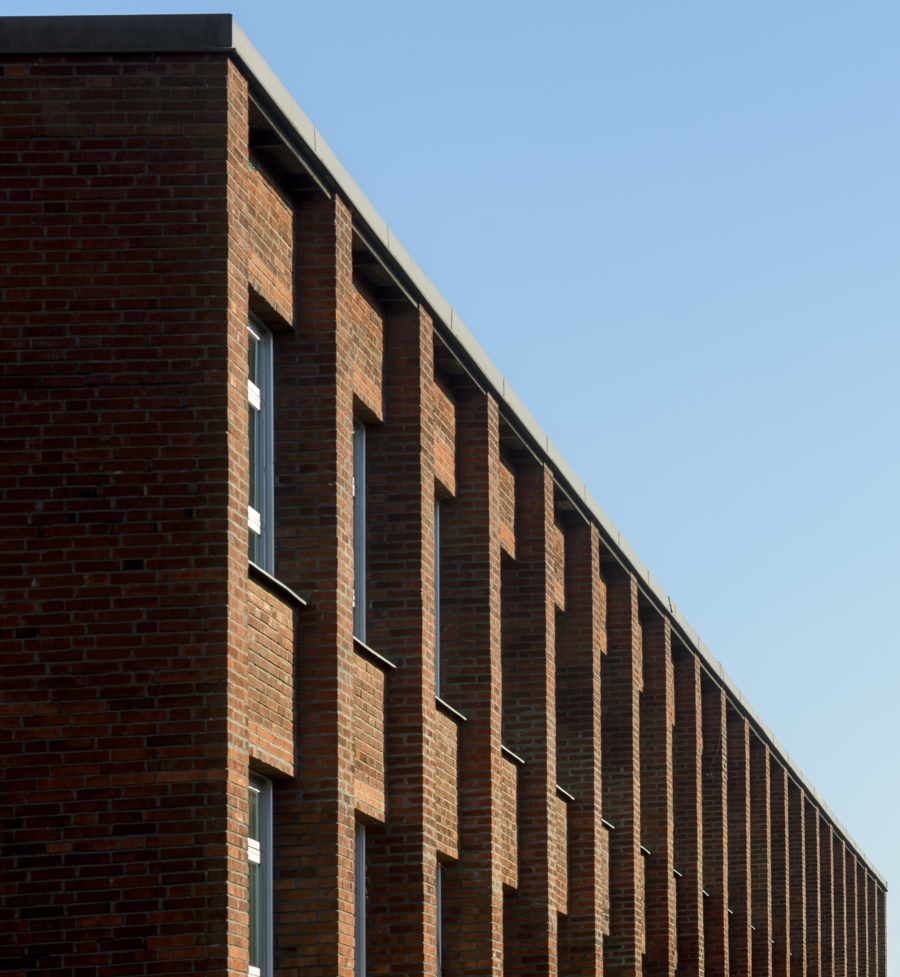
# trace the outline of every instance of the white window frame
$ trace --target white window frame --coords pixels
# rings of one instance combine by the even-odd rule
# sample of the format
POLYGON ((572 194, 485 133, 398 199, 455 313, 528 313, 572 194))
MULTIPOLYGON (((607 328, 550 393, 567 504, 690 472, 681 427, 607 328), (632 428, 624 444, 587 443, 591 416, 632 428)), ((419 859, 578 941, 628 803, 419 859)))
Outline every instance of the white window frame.
MULTIPOLYGON (((257 509, 248 504, 247 526, 250 544, 250 560, 269 572, 274 573, 274 482, 273 471, 274 449, 273 372, 273 334, 251 313, 248 325, 248 342, 257 340, 257 375, 255 379, 248 376, 248 412, 256 411, 256 436, 254 442, 254 457, 250 460, 255 469, 257 484, 257 509)), ((253 423, 252 412, 248 423, 253 423)))
POLYGON ((354 956, 355 968, 354 973, 355 977, 366 977, 366 838, 365 825, 357 822, 355 830, 354 901, 354 933, 355 939, 354 956))
MULTIPOLYGON (((272 826, 273 822, 272 799, 272 782, 252 774, 249 778, 248 793, 253 790, 258 791, 258 840, 254 841, 249 835, 249 824, 247 845, 248 867, 252 861, 259 865, 259 883, 260 949, 258 966, 248 964, 248 977, 270 977, 274 974, 273 963, 273 907, 272 826)), ((253 907, 248 904, 248 930, 253 907)))
POLYGON ((354 564, 353 617, 353 634, 362 642, 366 642, 366 426, 354 418, 353 433, 353 540, 354 564))
POLYGON ((434 600, 435 634, 434 650, 435 662, 435 695, 440 698, 441 690, 441 585, 440 564, 441 552, 440 539, 441 517, 441 500, 435 500, 434 511, 434 600))

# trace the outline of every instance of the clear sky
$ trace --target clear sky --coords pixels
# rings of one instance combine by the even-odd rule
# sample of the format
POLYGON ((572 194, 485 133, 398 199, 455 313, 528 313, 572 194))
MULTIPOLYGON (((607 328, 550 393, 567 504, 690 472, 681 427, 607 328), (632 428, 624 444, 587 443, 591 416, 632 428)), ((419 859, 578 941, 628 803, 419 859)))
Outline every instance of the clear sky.
MULTIPOLYGON (((900 747, 898 633, 900 522, 900 328, 900 129, 898 125, 900 6, 895 2, 578 2, 265 2, 137 4, 33 0, 27 13, 231 12, 413 256, 454 307, 619 528, 889 883, 900 885, 900 747)), ((900 917, 889 895, 889 954, 900 946, 900 917)), ((20 4, 4 2, 2 13, 24 13, 20 4)))

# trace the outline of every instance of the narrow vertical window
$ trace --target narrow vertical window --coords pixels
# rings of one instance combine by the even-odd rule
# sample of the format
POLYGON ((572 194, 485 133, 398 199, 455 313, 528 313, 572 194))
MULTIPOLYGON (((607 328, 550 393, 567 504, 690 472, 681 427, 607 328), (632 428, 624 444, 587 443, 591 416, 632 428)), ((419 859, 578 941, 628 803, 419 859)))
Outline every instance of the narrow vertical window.
POLYGON ((442 889, 443 869, 442 865, 438 862, 436 872, 435 892, 436 894, 436 943, 437 973, 439 977, 442 972, 443 943, 442 920, 442 889))
POLYGON ((353 607, 354 635, 361 641, 366 642, 365 604, 366 600, 366 494, 365 425, 355 420, 353 432, 353 514, 354 588, 353 607))
POLYGON ((365 826, 357 823, 355 838, 355 977, 365 977, 366 973, 366 847, 365 826))
POLYGON ((251 561, 271 572, 274 564, 273 499, 272 467, 274 432, 272 404, 272 350, 271 333, 254 318, 248 326, 248 453, 249 496, 248 501, 248 548, 251 561))
POLYGON ((440 546, 441 502, 436 500, 434 508, 434 603, 435 625, 435 695, 440 697, 441 689, 441 619, 440 562, 441 550, 440 546))
POLYGON ((271 802, 271 783, 260 778, 251 777, 248 789, 248 881, 249 977, 272 977, 272 882, 271 839, 272 835, 271 802))

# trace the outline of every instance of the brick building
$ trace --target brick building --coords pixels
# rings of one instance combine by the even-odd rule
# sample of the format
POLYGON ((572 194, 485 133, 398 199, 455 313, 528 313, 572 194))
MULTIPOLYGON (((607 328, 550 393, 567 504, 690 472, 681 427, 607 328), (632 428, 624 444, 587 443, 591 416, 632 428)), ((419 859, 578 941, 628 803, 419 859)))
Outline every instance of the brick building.
POLYGON ((678 975, 886 977, 885 882, 566 463, 457 316, 396 239, 229 15, 0 19, 2 198, 3 621, 0 647, 3 847, 0 863, 0 970, 31 974, 532 975, 678 975))

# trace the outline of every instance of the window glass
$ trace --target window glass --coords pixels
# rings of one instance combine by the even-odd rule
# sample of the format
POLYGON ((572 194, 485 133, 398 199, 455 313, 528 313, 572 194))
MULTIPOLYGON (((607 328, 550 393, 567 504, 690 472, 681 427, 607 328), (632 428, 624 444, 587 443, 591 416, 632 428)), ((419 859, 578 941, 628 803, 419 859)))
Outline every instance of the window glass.
POLYGON ((361 641, 366 642, 365 604, 366 600, 366 507, 366 427, 361 423, 355 420, 353 436, 353 497, 354 583, 353 609, 354 613, 354 635, 361 641))
POLYGON ((355 861, 355 977, 366 977, 366 846, 366 839, 365 826, 357 823, 355 838, 356 842, 355 861))
POLYGON ((271 781, 252 776, 248 788, 248 821, 247 844, 248 880, 248 977, 269 977, 272 973, 272 859, 271 855, 272 821, 271 781))
POLYGON ((248 373, 247 388, 248 414, 248 512, 247 516, 248 556, 251 561, 272 573, 274 563, 273 494, 272 462, 274 450, 274 436, 272 388, 272 335, 254 318, 248 327, 247 364, 248 373))
POLYGON ((442 971, 443 943, 442 922, 442 898, 443 876, 443 868, 438 862, 436 870, 436 880, 435 884, 436 902, 436 942, 437 972, 439 976, 442 971))
POLYGON ((434 598, 435 628, 435 694, 440 697, 441 689, 441 664, 440 581, 440 537, 441 515, 441 503, 436 500, 434 508, 434 579, 435 583, 434 598))
POLYGON ((261 945, 262 913, 261 896, 262 852, 259 826, 260 818, 260 789, 252 783, 249 788, 248 865, 249 907, 249 975, 261 975, 261 945))

